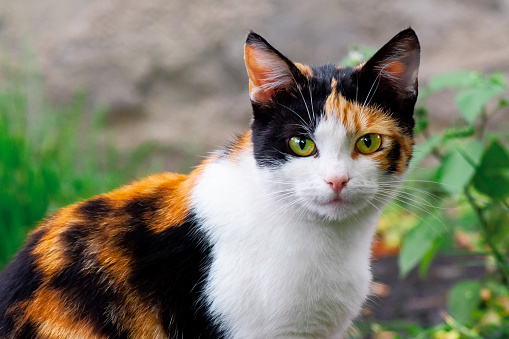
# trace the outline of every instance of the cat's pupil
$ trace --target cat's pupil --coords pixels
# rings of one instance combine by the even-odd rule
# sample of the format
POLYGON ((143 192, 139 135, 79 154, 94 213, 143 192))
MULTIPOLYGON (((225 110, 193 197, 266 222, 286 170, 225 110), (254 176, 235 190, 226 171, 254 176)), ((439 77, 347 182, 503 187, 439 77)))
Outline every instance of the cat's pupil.
POLYGON ((300 138, 299 143, 299 148, 300 146, 301 150, 305 150, 304 149, 306 145, 306 139, 304 138, 300 138))
POLYGON ((370 148, 372 141, 370 137, 366 136, 366 138, 365 136, 363 140, 364 142, 366 147, 369 148, 370 148))

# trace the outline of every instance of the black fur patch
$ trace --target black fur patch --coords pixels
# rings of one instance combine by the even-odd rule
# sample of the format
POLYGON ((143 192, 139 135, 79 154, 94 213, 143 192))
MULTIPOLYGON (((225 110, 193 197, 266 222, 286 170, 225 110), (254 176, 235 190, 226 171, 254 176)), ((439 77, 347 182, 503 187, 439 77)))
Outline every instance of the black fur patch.
POLYGON ((75 224, 77 225, 70 225, 68 230, 67 230, 60 235, 61 240, 62 240, 65 253, 65 257, 68 261, 75 262, 79 260, 84 253, 86 246, 87 239, 90 229, 89 225, 75 224))
MULTIPOLYGON (((252 124, 254 156, 259 166, 277 167, 294 156, 288 144, 290 138, 296 136, 306 136, 313 132, 319 120, 324 114, 324 106, 327 98, 331 91, 330 84, 331 78, 324 76, 328 71, 322 70, 323 77, 314 77, 296 87, 289 92, 278 93, 269 105, 263 105, 253 102, 253 108, 254 120, 252 124)), ((315 68, 313 72, 321 72, 315 68)), ((329 66, 322 66, 328 69, 329 66)))
MULTIPOLYGON (((21 325, 21 326, 16 332, 16 338, 24 338, 37 339, 41 338, 37 335, 37 330, 35 324, 31 322, 26 322, 21 325)), ((0 334, 2 334, 1 331, 0 329, 0 334)))
POLYGON ((88 234, 83 225, 72 225, 70 229, 62 234, 62 239, 65 243, 66 251, 66 256, 72 263, 59 272, 50 280, 49 285, 53 288, 61 292, 66 298, 66 303, 69 307, 78 317, 90 323, 98 334, 106 336, 110 338, 128 338, 128 333, 122 329, 113 324, 109 315, 117 312, 118 307, 121 307, 123 296, 115 292, 110 285, 112 278, 105 275, 99 267, 97 263, 96 258, 87 253, 87 238, 88 234))
POLYGON ((90 220, 95 220, 99 218, 104 218, 108 214, 111 209, 106 199, 102 198, 97 198, 89 200, 84 202, 79 206, 79 210, 81 214, 90 220))
MULTIPOLYGON (((15 303, 23 301, 27 299, 38 289, 42 282, 42 277, 37 271, 37 267, 35 264, 35 259, 31 252, 46 232, 38 231, 30 237, 26 246, 19 252, 15 258, 3 271, 0 276, 0 337, 7 337, 8 333, 13 330, 14 322, 10 315, 6 314, 7 309, 15 303)), ((23 326, 24 335, 19 338, 36 338, 34 328, 30 323, 23 326)))
POLYGON ((393 141, 387 154, 387 157, 389 161, 390 165, 387 170, 387 173, 391 174, 395 172, 397 169, 398 163, 401 156, 401 149, 400 145, 397 141, 393 141))
POLYGON ((208 265, 210 261, 210 249, 204 241, 203 236, 198 230, 192 214, 183 225, 176 227, 171 227, 160 233, 155 234, 147 228, 153 210, 157 205, 157 198, 135 200, 127 204, 125 209, 129 216, 129 225, 130 231, 123 237, 121 245, 132 254, 132 274, 129 282, 149 304, 158 306, 162 310, 161 318, 171 338, 222 338, 221 334, 212 323, 206 312, 206 307, 203 303, 203 284, 208 271, 208 265))

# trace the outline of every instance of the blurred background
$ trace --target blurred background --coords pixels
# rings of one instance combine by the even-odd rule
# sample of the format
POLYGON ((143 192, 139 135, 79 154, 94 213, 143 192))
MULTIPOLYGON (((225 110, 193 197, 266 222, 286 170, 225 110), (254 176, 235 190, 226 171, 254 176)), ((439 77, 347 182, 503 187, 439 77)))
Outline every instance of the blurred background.
MULTIPOLYGON (((3 0, 0 9, 0 55, 2 66, 23 67, 36 65, 44 77, 45 88, 54 102, 68 102, 77 91, 85 91, 91 107, 103 106, 108 112, 108 130, 115 133, 119 147, 132 147, 144 140, 154 140, 177 149, 187 149, 192 144, 200 155, 223 144, 232 135, 245 129, 250 117, 250 105, 247 93, 247 79, 243 61, 243 43, 250 28, 259 33, 292 60, 317 65, 329 62, 339 63, 347 54, 351 44, 376 48, 381 46, 402 29, 412 26, 418 34, 422 46, 421 83, 425 83, 429 76, 446 70, 465 69, 487 71, 496 70, 509 71, 509 3, 505 0, 449 0, 411 1, 405 0, 367 1, 323 0, 308 2, 255 0, 237 1, 231 0, 197 1, 155 0, 142 1, 120 0, 48 0, 35 2, 27 0, 3 0)), ((441 120, 449 118, 447 109, 431 110, 441 120)), ((168 164, 170 168, 179 168, 174 164, 168 164)))
MULTIPOLYGON (((0 155, 5 161, 0 170, 0 179, 4 192, 0 197, 0 239, 0 267, 6 262, 38 220, 65 204, 99 193, 156 170, 187 171, 205 155, 247 128, 250 118, 248 81, 243 62, 243 46, 248 30, 255 30, 291 60, 315 65, 331 62, 339 64, 357 47, 379 48, 402 29, 412 25, 421 41, 420 85, 425 88, 434 76, 457 70, 476 71, 468 76, 499 72, 494 83, 509 73, 509 0, 391 0, 379 1, 319 0, 315 1, 223 0, 180 1, 174 0, 47 0, 43 1, 2 0, 0 6, 0 112, 5 115, 0 122, 0 155)), ((408 320, 423 326, 437 325, 444 321, 442 311, 447 309, 447 292, 459 279, 484 277, 487 265, 459 265, 456 256, 436 259, 426 276, 410 270, 405 280, 398 279, 399 234, 393 245, 382 247, 374 269, 377 282, 374 301, 364 315, 369 334, 378 338, 396 338, 397 333, 377 326, 380 321, 408 320)), ((468 127, 476 122, 468 118, 464 125, 456 121, 466 119, 451 91, 463 86, 455 77, 427 97, 423 111, 426 134, 441 133, 446 126, 468 127)), ((497 114, 484 121, 483 128, 503 133, 507 116, 505 105, 485 102, 483 107, 497 106, 497 114)), ((389 213, 385 224, 406 220, 407 212, 389 213)), ((410 213, 407 230, 419 223, 420 217, 410 213)), ((436 169, 443 158, 423 162, 436 169)), ((439 168, 434 182, 443 180, 445 168, 439 168)), ((448 206, 447 213, 469 215, 448 206)), ((426 135, 418 135, 419 142, 426 142, 426 135)), ((457 241, 457 233, 450 231, 453 241, 457 241)), ((436 144, 422 155, 432 153, 436 144)), ((441 199, 432 206, 443 205, 441 199)), ((458 192, 444 192, 452 196, 458 192)))

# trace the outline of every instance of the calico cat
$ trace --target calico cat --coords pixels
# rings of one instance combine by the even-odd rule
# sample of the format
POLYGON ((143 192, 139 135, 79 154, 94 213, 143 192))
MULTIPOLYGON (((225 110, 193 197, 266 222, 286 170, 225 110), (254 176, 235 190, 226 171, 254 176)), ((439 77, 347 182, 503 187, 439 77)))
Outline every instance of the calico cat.
POLYGON ((15 338, 342 338, 361 308, 370 288, 370 245, 380 212, 402 180, 412 154, 414 121, 412 116, 417 96, 417 76, 421 49, 416 34, 409 28, 399 33, 362 66, 342 68, 329 64, 316 68, 292 62, 254 32, 249 33, 245 46, 245 56, 253 114, 250 130, 227 147, 213 154, 188 175, 166 173, 154 175, 116 190, 64 208, 47 218, 29 237, 26 246, 5 269, 0 278, 0 338, 15 338))

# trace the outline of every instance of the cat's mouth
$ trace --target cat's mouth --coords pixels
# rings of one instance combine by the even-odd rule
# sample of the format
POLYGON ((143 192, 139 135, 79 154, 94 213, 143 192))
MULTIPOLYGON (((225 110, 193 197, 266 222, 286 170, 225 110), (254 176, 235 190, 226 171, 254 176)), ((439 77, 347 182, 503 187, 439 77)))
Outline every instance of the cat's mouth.
POLYGON ((342 197, 338 195, 337 195, 333 197, 332 198, 315 201, 319 206, 331 208, 343 208, 348 202, 342 197))

